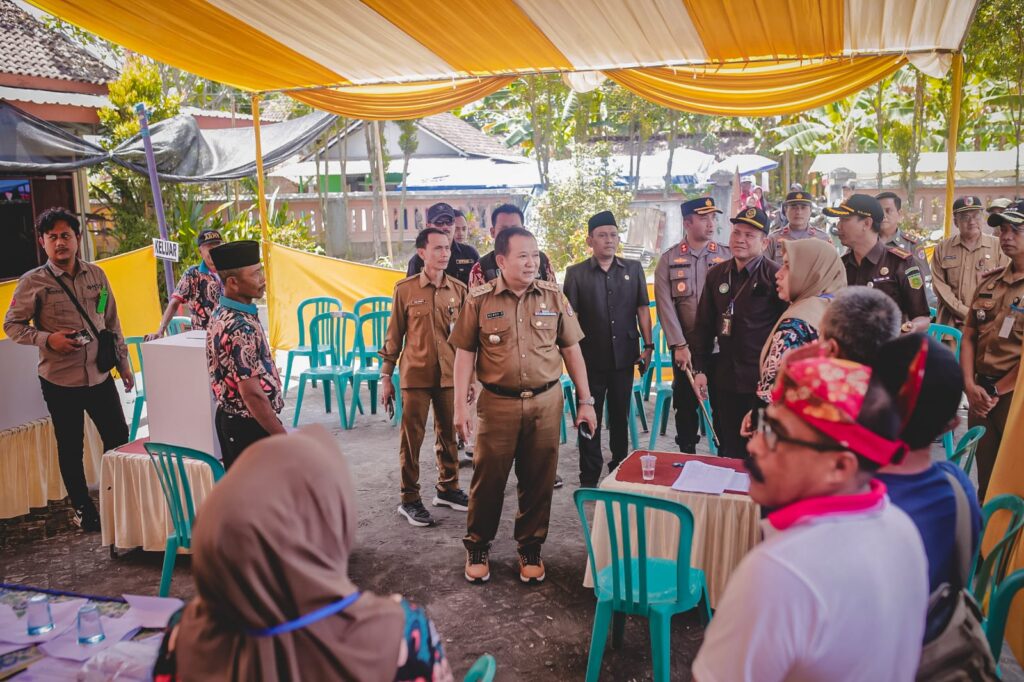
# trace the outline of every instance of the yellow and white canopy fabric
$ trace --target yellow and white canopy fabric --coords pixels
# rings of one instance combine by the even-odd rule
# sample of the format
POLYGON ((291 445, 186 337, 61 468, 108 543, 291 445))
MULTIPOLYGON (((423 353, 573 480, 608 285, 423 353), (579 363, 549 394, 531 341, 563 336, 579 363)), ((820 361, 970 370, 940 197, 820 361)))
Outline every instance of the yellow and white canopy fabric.
POLYGON ((637 94, 667 106, 695 112, 728 115, 765 115, 795 112, 837 99, 877 81, 909 61, 934 77, 943 75, 962 44, 977 0, 627 0, 233 0, 29 0, 38 7, 130 49, 204 77, 254 92, 283 91, 316 107, 354 118, 391 120, 424 116, 454 108, 501 89, 515 76, 536 73, 599 72, 637 94))

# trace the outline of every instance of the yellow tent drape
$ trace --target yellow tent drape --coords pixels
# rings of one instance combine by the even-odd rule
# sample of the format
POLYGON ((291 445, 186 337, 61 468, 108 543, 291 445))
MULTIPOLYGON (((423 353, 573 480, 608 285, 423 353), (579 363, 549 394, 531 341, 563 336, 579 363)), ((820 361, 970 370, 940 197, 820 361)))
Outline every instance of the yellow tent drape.
POLYGON ((322 110, 352 118, 367 120, 399 120, 422 117, 444 112, 480 99, 499 90, 512 82, 515 77, 489 77, 444 81, 437 81, 396 85, 367 85, 297 91, 288 93, 292 98, 322 110))
POLYGON ((952 99, 950 113, 947 146, 947 164, 945 202, 944 233, 947 238, 951 235, 952 221, 952 207, 954 199, 956 162, 959 132, 959 124, 961 109, 963 71, 964 61, 962 53, 958 53, 953 56, 952 69, 952 99))
MULTIPOLYGON (((157 263, 151 245, 137 250, 95 262, 107 275, 117 307, 118 315, 124 336, 141 336, 153 332, 158 328, 162 315, 157 278, 157 263)), ((5 316, 12 300, 17 280, 0 283, 0 320, 5 316)), ((7 338, 0 327, 0 339, 7 338)))
POLYGON ((908 62, 903 56, 878 56, 852 59, 736 65, 724 66, 720 68, 651 68, 603 71, 605 75, 623 87, 662 106, 696 113, 730 116, 761 116, 791 114, 827 104, 859 91, 894 72, 908 62))
POLYGON ((344 311, 352 311, 356 301, 369 296, 391 296, 395 283, 405 276, 403 272, 308 253, 270 242, 265 248, 264 258, 272 261, 267 284, 267 303, 270 323, 269 327, 270 345, 276 349, 290 349, 298 344, 297 308, 301 301, 311 296, 332 296, 341 300, 344 311))

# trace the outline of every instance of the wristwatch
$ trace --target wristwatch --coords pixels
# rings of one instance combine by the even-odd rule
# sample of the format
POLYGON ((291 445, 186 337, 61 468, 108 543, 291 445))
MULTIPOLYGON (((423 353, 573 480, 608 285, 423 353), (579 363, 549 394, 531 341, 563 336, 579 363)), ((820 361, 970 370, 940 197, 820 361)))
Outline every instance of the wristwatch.
POLYGON ((656 346, 652 343, 644 343, 643 347, 645 351, 648 350, 654 350, 656 346))
POLYGON ((578 400, 578 404, 581 405, 595 406, 595 401, 594 397, 590 397, 590 398, 578 400))

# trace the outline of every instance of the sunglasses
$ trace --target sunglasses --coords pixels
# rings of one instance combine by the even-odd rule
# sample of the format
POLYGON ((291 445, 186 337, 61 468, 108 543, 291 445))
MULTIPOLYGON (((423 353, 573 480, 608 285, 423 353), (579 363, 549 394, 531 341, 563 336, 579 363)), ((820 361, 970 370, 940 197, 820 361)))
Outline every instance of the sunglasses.
POLYGON ((432 222, 433 225, 438 226, 450 226, 454 224, 454 218, 446 216, 441 216, 443 217, 439 217, 432 222))
POLYGON ((778 422, 766 415, 766 408, 762 407, 752 412, 752 430, 763 437, 769 450, 774 452, 779 442, 805 447, 818 452, 830 452, 846 450, 836 444, 831 444, 806 441, 789 437, 778 431, 778 422))

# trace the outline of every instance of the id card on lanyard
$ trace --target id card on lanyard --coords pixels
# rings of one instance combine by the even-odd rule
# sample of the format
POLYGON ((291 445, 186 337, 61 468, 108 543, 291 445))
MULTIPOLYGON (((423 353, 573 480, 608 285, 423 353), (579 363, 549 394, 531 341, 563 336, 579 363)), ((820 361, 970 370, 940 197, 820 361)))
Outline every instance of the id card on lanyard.
MULTIPOLYGON (((735 302, 754 278, 751 274, 743 284, 731 297, 725 312, 722 315, 720 324, 719 335, 723 337, 730 337, 732 332, 733 318, 735 311, 735 302)), ((730 270, 729 277, 729 281, 725 286, 724 292, 720 287, 721 293, 727 293, 731 291, 732 287, 732 273, 730 270)))

